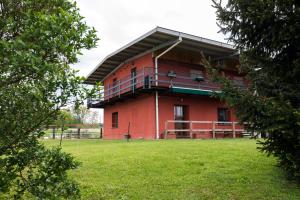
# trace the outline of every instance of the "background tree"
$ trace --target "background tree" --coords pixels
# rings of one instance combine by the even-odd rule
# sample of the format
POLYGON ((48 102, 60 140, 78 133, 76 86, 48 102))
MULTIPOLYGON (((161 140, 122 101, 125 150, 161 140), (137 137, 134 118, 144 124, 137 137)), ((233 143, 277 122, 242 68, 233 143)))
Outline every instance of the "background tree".
POLYGON ((80 123, 73 112, 71 110, 67 109, 61 109, 58 114, 56 119, 49 123, 52 125, 54 125, 58 127, 61 127, 62 122, 61 119, 64 119, 64 124, 68 125, 71 124, 76 124, 80 123))
POLYGON ((40 199, 79 198, 79 190, 77 184, 67 177, 67 170, 76 168, 78 164, 70 155, 62 152, 60 148, 47 149, 37 141, 43 134, 43 128, 56 118, 61 108, 71 103, 79 105, 90 92, 81 85, 83 78, 77 76, 75 71, 71 69, 69 65, 77 62, 77 56, 82 49, 89 49, 95 46, 97 40, 95 30, 87 26, 79 12, 75 2, 66 0, 1 0, 0 5, 0 137, 0 198, 15 199, 21 198, 25 195, 30 197, 34 196, 40 199))
MULTIPOLYGON (((217 19, 222 33, 229 35, 229 41, 233 42, 241 53, 240 56, 241 65, 239 69, 240 73, 246 73, 250 84, 248 90, 242 90, 236 87, 229 81, 220 77, 214 76, 215 80, 222 83, 224 94, 223 98, 226 100, 228 104, 236 108, 238 117, 241 121, 250 123, 248 128, 259 133, 265 133, 270 134, 268 138, 260 142, 260 149, 278 158, 280 166, 285 169, 289 176, 300 180, 300 68, 300 2, 295 0, 279 0, 275 1, 271 0, 254 0, 250 1, 238 0, 229 0, 225 7, 219 2, 214 1, 214 6, 217 10, 217 19)), ((209 67, 210 72, 217 74, 217 70, 209 67)), ((206 67, 211 65, 206 62, 206 67)))
POLYGON ((99 117, 100 113, 96 111, 92 111, 91 109, 90 114, 90 120, 89 120, 91 124, 100 124, 100 120, 99 117))
POLYGON ((88 117, 89 112, 88 108, 82 105, 78 107, 73 107, 73 110, 72 110, 75 120, 76 118, 77 123, 83 124, 85 119, 86 119, 87 115, 88 117))

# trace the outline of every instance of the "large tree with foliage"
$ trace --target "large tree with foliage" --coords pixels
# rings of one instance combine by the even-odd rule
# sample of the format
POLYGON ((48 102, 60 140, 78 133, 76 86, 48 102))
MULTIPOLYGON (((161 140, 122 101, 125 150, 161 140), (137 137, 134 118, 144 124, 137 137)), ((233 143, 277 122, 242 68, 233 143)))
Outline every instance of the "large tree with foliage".
POLYGON ((235 44, 240 53, 240 57, 241 65, 239 69, 241 73, 246 73, 249 81, 249 88, 246 90, 242 90, 236 87, 229 81, 223 78, 217 77, 216 81, 222 82, 224 94, 224 99, 232 106, 236 108, 237 114, 241 121, 249 123, 249 129, 258 133, 265 133, 269 135, 267 139, 260 142, 260 149, 265 152, 278 158, 280 166, 292 177, 300 180, 300 67, 300 2, 296 0, 253 0, 249 1, 241 0, 229 0, 226 5, 215 1, 213 6, 217 9, 217 20, 222 32, 228 35, 231 42, 235 44))
POLYGON ((70 155, 62 152, 60 148, 47 149, 37 140, 43 133, 43 128, 56 118, 61 108, 72 102, 78 105, 88 93, 82 85, 83 78, 77 76, 75 71, 70 68, 70 64, 77 63, 77 56, 82 49, 89 49, 95 46, 97 39, 94 29, 86 25, 74 1, 64 0, 1 0, 0 5, 0 136, 0 198, 21 198, 25 196, 30 198, 34 196, 40 199, 74 198, 79 196, 78 185, 67 177, 67 170, 76 168, 78 164, 70 155))

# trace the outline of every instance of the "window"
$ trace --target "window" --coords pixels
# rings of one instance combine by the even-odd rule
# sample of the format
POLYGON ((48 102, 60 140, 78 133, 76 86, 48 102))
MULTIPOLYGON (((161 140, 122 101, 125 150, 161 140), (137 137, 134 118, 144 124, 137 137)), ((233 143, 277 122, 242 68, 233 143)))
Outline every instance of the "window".
POLYGON ((114 112, 113 114, 112 112, 112 128, 118 128, 118 112, 114 112))
POLYGON ((230 112, 228 108, 218 108, 218 121, 222 122, 226 122, 230 121, 230 112))
POLYGON ((117 91, 118 87, 117 89, 117 82, 118 84, 117 78, 114 78, 113 81, 113 90, 112 88, 113 95, 116 95, 117 91))
POLYGON ((131 85, 133 92, 136 87, 137 81, 136 79, 138 78, 136 78, 137 74, 136 68, 132 68, 131 71, 131 85))
POLYGON ((174 108, 174 119, 177 120, 184 120, 184 107, 180 105, 175 105, 174 108))
POLYGON ((191 78, 194 80, 198 78, 203 78, 204 76, 203 75, 203 71, 199 70, 191 70, 190 73, 191 78))

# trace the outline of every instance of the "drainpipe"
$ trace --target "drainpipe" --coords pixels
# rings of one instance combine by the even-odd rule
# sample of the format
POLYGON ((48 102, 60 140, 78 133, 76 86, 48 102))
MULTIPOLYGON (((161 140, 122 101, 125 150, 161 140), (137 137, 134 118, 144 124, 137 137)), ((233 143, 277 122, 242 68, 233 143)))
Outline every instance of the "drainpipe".
MULTIPOLYGON (((175 43, 170 47, 157 56, 155 58, 155 86, 158 86, 158 59, 166 53, 172 49, 180 43, 182 42, 182 38, 180 35, 179 37, 176 43, 175 43)), ((158 91, 156 91, 155 94, 155 107, 156 123, 156 139, 159 139, 159 117, 158 100, 158 91)))

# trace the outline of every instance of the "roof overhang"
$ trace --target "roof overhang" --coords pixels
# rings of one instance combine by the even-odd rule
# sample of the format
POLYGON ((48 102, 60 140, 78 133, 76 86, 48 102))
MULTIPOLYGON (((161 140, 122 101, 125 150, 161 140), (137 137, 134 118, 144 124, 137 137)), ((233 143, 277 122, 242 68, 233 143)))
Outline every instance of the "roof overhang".
POLYGON ((216 41, 176 31, 160 27, 156 27, 156 28, 152 30, 133 41, 114 52, 109 55, 102 60, 87 77, 85 81, 86 84, 94 84, 97 82, 102 81, 110 74, 124 64, 131 61, 136 58, 147 54, 163 48, 169 45, 174 44, 181 36, 182 41, 176 48, 184 49, 192 51, 203 52, 208 55, 215 56, 224 56, 236 54, 237 50, 233 46, 229 44, 216 41))

